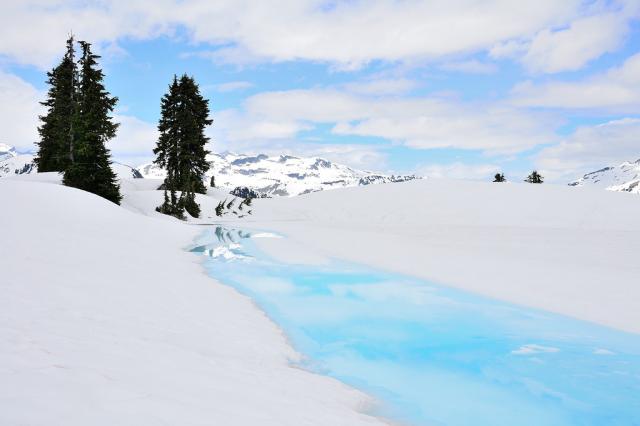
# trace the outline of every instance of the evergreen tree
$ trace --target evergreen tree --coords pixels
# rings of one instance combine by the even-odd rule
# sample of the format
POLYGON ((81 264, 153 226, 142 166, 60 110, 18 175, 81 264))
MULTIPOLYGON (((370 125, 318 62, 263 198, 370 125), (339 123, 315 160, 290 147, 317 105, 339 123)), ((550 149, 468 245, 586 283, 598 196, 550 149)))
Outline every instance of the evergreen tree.
POLYGON ((199 193, 207 193, 203 182, 204 176, 209 167, 205 157, 209 152, 205 150, 205 146, 209 142, 209 138, 205 136, 204 131, 207 126, 211 125, 212 121, 209 117, 209 109, 208 102, 199 92, 199 88, 193 78, 183 75, 179 81, 179 100, 177 114, 181 138, 179 146, 180 150, 178 172, 178 179, 181 190, 192 190, 199 193))
POLYGON ((224 209, 225 205, 225 201, 220 201, 216 207, 215 210, 216 215, 218 216, 222 216, 223 214, 224 209))
POLYGON ((162 186, 164 190, 164 203, 156 209, 158 212, 184 219, 184 208, 178 201, 176 188, 178 187, 175 177, 178 167, 179 133, 179 127, 177 121, 178 90, 179 90, 177 78, 174 76, 173 82, 170 86, 169 91, 161 100, 161 117, 159 121, 158 128, 160 135, 156 147, 153 151, 156 156, 154 163, 167 170, 167 175, 162 186))
POLYGON ((204 176, 209 167, 205 156, 209 153, 204 149, 209 140, 204 133, 205 128, 213 122, 209 118, 208 101, 199 93, 199 89, 193 78, 184 75, 179 79, 175 76, 167 94, 161 99, 161 116, 158 127, 160 134, 155 150, 156 158, 153 162, 167 170, 167 177, 164 183, 165 201, 157 210, 164 213, 180 217, 185 209, 192 217, 198 217, 201 209, 195 200, 195 193, 206 193, 204 182, 204 176), (180 197, 176 200, 173 193, 180 190, 180 197), (172 196, 166 195, 167 191, 171 192, 172 196))
POLYGON ((72 116, 71 137, 71 163, 65 171, 63 181, 65 185, 74 187, 97 194, 119 205, 121 198, 116 176, 111 168, 110 153, 104 144, 115 136, 119 124, 113 122, 111 115, 118 98, 110 96, 103 84, 104 74, 97 66, 97 61, 99 57, 91 52, 91 44, 81 41, 82 56, 80 60, 80 81, 78 87, 78 107, 72 116))
POLYGON ((75 61, 74 39, 72 35, 66 42, 67 50, 60 64, 47 74, 49 88, 46 101, 40 103, 47 108, 47 114, 39 117, 42 124, 38 129, 40 137, 38 153, 35 159, 39 172, 64 171, 72 161, 73 155, 73 141, 74 133, 72 121, 77 109, 77 67, 75 61))
POLYGON ((534 169, 525 180, 525 182, 537 184, 539 184, 543 183, 543 177, 535 170, 534 169))
POLYGON ((494 177, 494 181, 492 182, 506 182, 506 179, 503 173, 496 173, 494 177))

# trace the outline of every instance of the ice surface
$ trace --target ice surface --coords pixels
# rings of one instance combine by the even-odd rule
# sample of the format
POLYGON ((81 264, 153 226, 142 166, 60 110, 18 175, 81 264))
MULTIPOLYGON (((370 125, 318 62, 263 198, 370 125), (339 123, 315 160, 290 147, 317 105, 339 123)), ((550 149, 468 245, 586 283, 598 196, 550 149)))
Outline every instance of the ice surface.
MULTIPOLYGON (((386 416, 415 425, 445 425, 506 426, 636 424, 640 419, 640 335, 629 334, 556 315, 508 304, 435 285, 398 274, 385 273, 372 268, 336 261, 327 264, 295 265, 273 258, 256 246, 250 232, 234 232, 243 235, 234 246, 249 255, 252 263, 231 263, 219 258, 207 259, 207 269, 212 276, 251 296, 287 333, 296 347, 309 357, 305 366, 341 379, 386 401, 378 411, 386 416)), ((210 250, 229 245, 215 236, 235 233, 228 230, 215 232, 212 227, 207 232, 210 250)))

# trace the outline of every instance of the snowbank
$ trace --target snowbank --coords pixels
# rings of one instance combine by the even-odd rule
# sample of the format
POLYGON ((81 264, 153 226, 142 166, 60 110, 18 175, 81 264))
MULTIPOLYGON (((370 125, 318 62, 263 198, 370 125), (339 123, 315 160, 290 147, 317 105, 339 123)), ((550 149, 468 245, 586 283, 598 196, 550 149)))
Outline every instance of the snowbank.
POLYGON ((633 332, 640 332, 640 200, 632 195, 549 185, 501 184, 438 180, 412 182, 346 189, 310 194, 294 198, 255 200, 252 222, 244 224, 285 233, 289 239, 259 241, 261 245, 280 258, 298 254, 303 246, 322 256, 337 257, 427 279, 439 284, 457 287, 499 299, 556 312, 633 332))
MULTIPOLYGON (((0 180, 1 222, 0 270, 0 424, 63 425, 340 425, 381 424, 378 420, 355 411, 370 403, 364 395, 333 380, 290 366, 290 361, 299 359, 278 329, 247 299, 230 288, 216 283, 204 275, 197 257, 182 250, 201 230, 170 219, 159 220, 136 214, 87 193, 56 185, 57 175, 48 174, 21 179, 0 180)), ((151 207, 161 194, 139 181, 122 184, 128 198, 151 207)))

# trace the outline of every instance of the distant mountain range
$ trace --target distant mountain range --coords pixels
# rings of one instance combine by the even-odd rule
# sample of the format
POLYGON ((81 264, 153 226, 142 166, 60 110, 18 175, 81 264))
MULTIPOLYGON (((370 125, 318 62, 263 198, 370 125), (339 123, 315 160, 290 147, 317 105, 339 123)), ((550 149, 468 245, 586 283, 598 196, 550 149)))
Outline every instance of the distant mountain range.
MULTIPOLYGON (((213 175, 216 186, 232 190, 238 187, 247 187, 264 196, 290 196, 336 188, 406 181, 420 178, 414 175, 387 175, 355 169, 317 157, 297 157, 288 155, 272 156, 263 154, 255 155, 245 155, 226 152, 219 154, 211 154, 207 157, 211 167, 206 176, 208 184, 213 175)), ((607 190, 640 194, 640 159, 633 162, 627 162, 588 173, 568 185, 572 186, 587 186, 600 187, 607 190)), ((20 154, 11 146, 0 143, 0 178, 9 175, 37 172, 33 163, 34 155, 20 154)), ((154 164, 146 164, 136 168, 120 163, 113 163, 112 167, 120 178, 150 178, 163 179, 167 173, 154 164)))
MULTIPOLYGON (((37 172, 36 167, 33 161, 35 156, 31 154, 20 154, 12 147, 8 145, 0 143, 0 178, 16 174, 27 174, 37 172)), ((112 168, 119 178, 142 178, 142 175, 133 167, 121 163, 113 162, 112 168)))
POLYGON ((0 177, 3 177, 14 174, 22 174, 34 172, 36 171, 33 162, 34 156, 30 154, 18 154, 14 148, 8 145, 0 143, 0 177))
MULTIPOLYGON (((263 196, 289 196, 336 188, 413 180, 419 178, 414 175, 395 176, 375 173, 355 169, 317 157, 303 158, 286 155, 270 156, 262 154, 252 156, 228 153, 209 154, 210 170, 206 173, 207 185, 213 175, 216 186, 232 190, 238 187, 246 187, 263 196)), ((11 175, 37 172, 33 162, 34 156, 30 154, 18 154, 14 148, 0 143, 0 177, 11 175)), ((149 178, 164 179, 166 172, 154 164, 146 164, 136 168, 113 162, 112 167, 120 178, 149 178)))
MULTIPOLYGON (((252 156, 225 152, 220 154, 211 154, 207 157, 211 168, 206 175, 208 184, 213 175, 217 187, 233 189, 237 187, 248 187, 261 195, 270 196, 290 196, 336 188, 382 183, 399 182, 417 179, 415 175, 400 176, 386 175, 354 169, 347 166, 316 157, 304 158, 287 155, 273 156, 262 154, 252 156)), ((165 178, 166 172, 154 164, 146 164, 138 168, 139 172, 146 178, 165 178)))
POLYGON ((634 162, 625 162, 619 165, 604 168, 587 174, 573 182, 569 183, 570 186, 589 186, 600 187, 612 191, 626 192, 640 194, 640 158, 634 162))

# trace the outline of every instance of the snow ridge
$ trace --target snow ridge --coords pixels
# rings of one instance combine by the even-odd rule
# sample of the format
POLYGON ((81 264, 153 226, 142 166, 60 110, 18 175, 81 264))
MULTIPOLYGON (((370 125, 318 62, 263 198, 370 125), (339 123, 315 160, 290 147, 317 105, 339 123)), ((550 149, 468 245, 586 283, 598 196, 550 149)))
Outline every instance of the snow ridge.
POLYGON ((624 162, 619 165, 606 167, 596 171, 585 174, 584 176, 570 183, 569 186, 592 186, 605 188, 607 190, 621 192, 627 192, 636 194, 640 194, 640 159, 633 162, 624 162))

